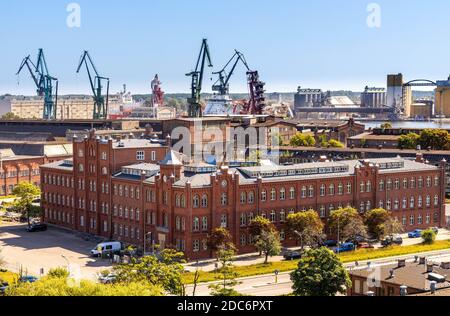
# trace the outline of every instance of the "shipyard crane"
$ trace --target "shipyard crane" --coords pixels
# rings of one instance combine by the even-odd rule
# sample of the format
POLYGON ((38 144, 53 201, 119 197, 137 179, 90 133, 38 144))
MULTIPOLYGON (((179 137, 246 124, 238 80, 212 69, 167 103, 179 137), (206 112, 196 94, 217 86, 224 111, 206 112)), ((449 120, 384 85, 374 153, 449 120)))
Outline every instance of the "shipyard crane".
POLYGON ((243 54, 236 50, 235 49, 235 53, 224 67, 223 69, 218 72, 213 72, 213 74, 218 74, 219 78, 213 86, 212 90, 217 92, 221 95, 229 95, 229 82, 239 62, 242 62, 248 71, 251 71, 247 63, 243 54), (227 67, 232 64, 232 68, 230 70, 227 74, 227 67))
POLYGON ((30 55, 24 58, 18 70, 17 75, 19 75, 25 66, 26 66, 37 88, 37 93, 39 97, 44 97, 43 119, 47 120, 51 120, 56 119, 56 114, 58 94, 58 79, 50 75, 48 69, 44 54, 43 49, 39 49, 38 56, 36 64, 31 61, 30 55), (53 92, 53 84, 55 81, 55 95, 53 92))
POLYGON ((109 89, 110 79, 99 75, 97 70, 88 51, 84 51, 83 56, 82 54, 77 71, 78 74, 83 64, 85 64, 90 83, 91 89, 93 94, 94 104, 93 119, 107 119, 108 106, 109 100, 109 89), (105 102, 105 98, 102 94, 102 82, 107 81, 106 104, 105 102), (92 71, 95 76, 93 79, 92 75, 92 71))
POLYGON ((192 77, 191 90, 191 97, 187 99, 189 108, 188 113, 189 117, 194 118, 203 117, 201 102, 201 95, 202 85, 206 62, 208 62, 208 67, 213 67, 208 46, 207 39, 203 39, 201 48, 200 53, 198 57, 196 66, 194 71, 191 72, 185 75, 191 77, 192 77))

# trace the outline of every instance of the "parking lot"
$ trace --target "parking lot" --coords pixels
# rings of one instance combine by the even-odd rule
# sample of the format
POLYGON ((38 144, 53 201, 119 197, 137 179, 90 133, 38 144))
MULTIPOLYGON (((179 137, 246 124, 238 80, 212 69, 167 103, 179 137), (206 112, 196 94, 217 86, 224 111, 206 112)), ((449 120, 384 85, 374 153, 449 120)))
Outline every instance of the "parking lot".
POLYGON ((6 268, 17 273, 21 268, 30 275, 39 276, 42 268, 45 275, 52 268, 69 266, 76 276, 85 279, 95 280, 97 273, 111 267, 110 263, 105 260, 100 260, 89 257, 89 252, 98 244, 94 241, 87 241, 79 236, 67 231, 51 227, 46 232, 28 233, 26 230, 27 225, 7 224, 0 227, 0 245, 2 249, 2 256, 6 263, 6 268))

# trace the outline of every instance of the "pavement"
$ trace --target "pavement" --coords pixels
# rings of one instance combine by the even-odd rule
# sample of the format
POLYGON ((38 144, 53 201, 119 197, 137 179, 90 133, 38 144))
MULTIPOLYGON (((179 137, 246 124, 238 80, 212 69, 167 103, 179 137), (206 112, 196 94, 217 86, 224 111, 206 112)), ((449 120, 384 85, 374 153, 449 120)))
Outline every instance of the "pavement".
POLYGON ((42 268, 45 275, 51 268, 60 267, 69 267, 75 276, 85 279, 92 280, 97 280, 97 275, 101 270, 111 269, 111 264, 107 261, 89 257, 90 251, 97 245, 97 241, 87 241, 74 233, 59 228, 49 227, 46 232, 28 233, 26 230, 27 225, 19 224, 9 224, 5 225, 0 225, 0 246, 2 250, 1 254, 6 263, 6 268, 11 271, 18 272, 21 270, 31 275, 40 277, 42 268))
MULTIPOLYGON (((242 278, 236 280, 241 283, 233 288, 241 294, 249 296, 277 296, 288 295, 292 293, 292 288, 293 284, 290 278, 290 272, 280 273, 277 280, 274 274, 242 278)), ((349 270, 360 269, 364 269, 368 267, 368 263, 369 261, 372 268, 380 266, 395 264, 399 259, 405 259, 409 262, 413 262, 415 259, 413 254, 388 258, 359 262, 358 266, 353 263, 345 264, 345 267, 349 270)), ((450 261, 450 250, 442 250, 418 254, 427 257, 427 260, 436 263, 446 262, 450 261)), ((195 292, 195 296, 209 296, 211 291, 208 287, 212 284, 217 284, 221 282, 210 282, 198 284, 195 292)), ((194 285, 190 285, 186 288, 188 296, 193 296, 194 285)))

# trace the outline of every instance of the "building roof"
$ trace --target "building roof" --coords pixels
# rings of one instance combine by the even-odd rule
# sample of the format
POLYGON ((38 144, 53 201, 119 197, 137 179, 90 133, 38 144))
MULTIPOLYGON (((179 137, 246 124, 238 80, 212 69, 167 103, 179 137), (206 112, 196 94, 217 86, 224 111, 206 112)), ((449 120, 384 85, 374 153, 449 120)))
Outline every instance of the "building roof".
POLYGON ((137 148, 135 149, 144 148, 155 148, 164 146, 161 143, 153 142, 149 140, 145 139, 123 139, 125 140, 115 141, 113 143, 113 149, 132 148, 137 148))
POLYGON ((162 165, 176 165, 180 166, 184 164, 182 163, 183 159, 181 155, 181 154, 172 150, 169 150, 165 157, 160 163, 162 165))
POLYGON ((351 137, 349 137, 348 140, 363 140, 361 139, 370 140, 377 140, 394 141, 398 141, 401 136, 402 135, 380 135, 374 134, 371 132, 367 132, 351 137))
POLYGON ((41 168, 45 168, 54 169, 65 171, 73 171, 73 159, 65 159, 67 160, 62 160, 50 163, 43 165, 41 165, 41 168))
MULTIPOLYGON (((430 279, 430 273, 427 272, 427 264, 411 263, 406 263, 405 267, 401 267, 397 264, 376 267, 377 270, 375 274, 373 269, 367 268, 363 269, 353 270, 348 273, 352 276, 367 278, 373 278, 377 281, 389 283, 399 286, 407 286, 408 288, 423 292, 430 291, 430 284, 434 280, 430 279)), ((445 277, 445 282, 437 282, 437 289, 446 289, 450 288, 450 282, 446 276, 450 273, 450 269, 444 269, 438 266, 434 266, 433 269, 434 274, 445 277)))

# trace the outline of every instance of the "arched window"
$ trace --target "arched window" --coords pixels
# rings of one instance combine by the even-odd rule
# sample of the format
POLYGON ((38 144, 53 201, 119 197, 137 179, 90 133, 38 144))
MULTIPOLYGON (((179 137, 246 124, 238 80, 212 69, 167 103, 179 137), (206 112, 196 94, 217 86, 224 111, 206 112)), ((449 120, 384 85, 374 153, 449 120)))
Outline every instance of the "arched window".
POLYGON ((291 200, 295 199, 295 188, 293 187, 291 187, 289 193, 290 191, 289 195, 291 200))
POLYGON ((180 207, 181 203, 180 205, 180 196, 177 194, 176 193, 175 199, 175 203, 176 207, 180 207))
POLYGON ((193 222, 193 231, 199 231, 200 227, 200 221, 198 217, 194 217, 193 222))
POLYGON ((334 184, 330 184, 329 187, 329 195, 333 196, 335 193, 335 188, 334 184))
POLYGON ((341 183, 339 183, 338 188, 338 195, 343 195, 343 184, 341 183))
POLYGON ((320 196, 323 197, 326 195, 326 187, 323 183, 320 187, 320 196))
POLYGON ((227 193, 226 195, 226 193, 222 193, 221 198, 221 205, 224 206, 228 205, 227 193))
POLYGON ((180 199, 180 203, 181 207, 186 207, 186 199, 184 195, 181 195, 180 199))
POLYGON ((198 195, 195 195, 193 198, 193 206, 194 208, 198 208, 200 205, 200 199, 198 195))
POLYGON ((309 186, 309 197, 312 198, 314 197, 314 187, 313 186, 309 186))
POLYGON ((202 197, 201 204, 203 208, 206 208, 208 205, 208 198, 206 194, 205 193, 202 197))
POLYGON ((285 188, 281 188, 280 191, 280 200, 285 200, 286 198, 286 192, 285 188))
POLYGON ((240 197, 240 202, 241 204, 245 204, 247 200, 247 197, 246 192, 241 192, 240 197))
POLYGON ((276 199, 276 189, 274 188, 272 188, 271 193, 271 201, 275 201, 276 199))
POLYGON ((248 198, 248 202, 249 204, 253 204, 254 202, 254 192, 252 191, 250 192, 249 193, 248 198))
POLYGON ((301 198, 306 198, 307 196, 307 190, 306 186, 303 186, 301 190, 301 198))

